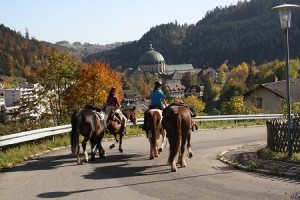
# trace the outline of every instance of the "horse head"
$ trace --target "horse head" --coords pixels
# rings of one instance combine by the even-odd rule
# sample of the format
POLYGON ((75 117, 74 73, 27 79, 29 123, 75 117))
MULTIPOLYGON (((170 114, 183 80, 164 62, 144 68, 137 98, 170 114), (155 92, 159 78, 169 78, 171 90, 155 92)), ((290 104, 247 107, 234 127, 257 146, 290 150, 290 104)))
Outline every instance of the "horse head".
POLYGON ((135 125, 137 124, 136 111, 135 112, 136 108, 134 105, 131 109, 130 107, 122 109, 122 112, 124 116, 128 119, 135 125))

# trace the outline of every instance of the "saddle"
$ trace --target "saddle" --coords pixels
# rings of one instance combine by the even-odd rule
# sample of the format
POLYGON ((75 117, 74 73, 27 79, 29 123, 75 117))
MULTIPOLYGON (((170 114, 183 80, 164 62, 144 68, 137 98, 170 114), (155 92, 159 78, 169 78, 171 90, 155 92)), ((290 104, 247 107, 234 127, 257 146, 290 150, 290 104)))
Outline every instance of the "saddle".
POLYGON ((107 124, 105 120, 105 113, 98 107, 92 105, 86 104, 84 108, 86 109, 90 109, 91 110, 95 113, 98 118, 99 116, 100 121, 102 121, 104 125, 105 129, 106 132, 110 132, 107 130, 107 124))

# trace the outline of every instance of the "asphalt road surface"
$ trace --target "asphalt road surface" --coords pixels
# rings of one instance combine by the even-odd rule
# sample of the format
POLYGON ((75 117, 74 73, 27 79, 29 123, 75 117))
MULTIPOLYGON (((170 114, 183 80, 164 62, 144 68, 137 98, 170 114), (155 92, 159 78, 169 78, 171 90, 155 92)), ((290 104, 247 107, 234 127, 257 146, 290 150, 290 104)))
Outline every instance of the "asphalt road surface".
POLYGON ((101 159, 97 157, 94 163, 89 162, 82 165, 77 165, 75 157, 72 155, 69 147, 53 151, 21 165, 0 173, 0 200, 54 199, 91 200, 95 199, 102 200, 148 200, 157 199, 172 200, 195 199, 199 200, 212 199, 228 200, 241 199, 253 199, 257 200, 266 199, 274 200, 297 199, 300 192, 300 181, 247 172, 234 169, 218 160, 217 155, 223 151, 248 144, 261 144, 266 143, 266 127, 243 128, 210 130, 201 130, 192 133, 191 141, 194 157, 186 160, 187 168, 178 168, 178 172, 172 172, 167 164, 168 146, 159 157, 149 161, 149 143, 145 136, 126 138, 123 142, 124 153, 119 153, 117 149, 110 150, 109 146, 113 141, 106 141, 103 146, 107 152, 106 158, 101 159))

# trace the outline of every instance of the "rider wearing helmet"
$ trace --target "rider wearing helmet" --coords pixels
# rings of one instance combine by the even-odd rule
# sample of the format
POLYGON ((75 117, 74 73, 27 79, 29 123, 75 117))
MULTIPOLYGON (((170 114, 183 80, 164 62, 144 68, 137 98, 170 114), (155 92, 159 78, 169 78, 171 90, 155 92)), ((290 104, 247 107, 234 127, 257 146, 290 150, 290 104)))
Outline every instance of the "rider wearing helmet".
POLYGON ((161 89, 162 85, 162 82, 160 81, 156 81, 154 85, 154 89, 151 91, 150 96, 150 100, 151 102, 149 106, 149 109, 144 112, 144 124, 142 129, 145 130, 147 129, 145 121, 145 116, 147 112, 151 109, 158 109, 163 110, 163 108, 168 106, 168 105, 165 99, 166 99, 166 97, 164 93, 161 89))
POLYGON ((157 108, 162 110, 163 108, 167 106, 167 103, 165 99, 166 97, 161 89, 162 85, 161 81, 156 81, 154 85, 155 85, 153 90, 151 91, 150 95, 150 99, 151 103, 149 107, 149 109, 153 108, 157 108))

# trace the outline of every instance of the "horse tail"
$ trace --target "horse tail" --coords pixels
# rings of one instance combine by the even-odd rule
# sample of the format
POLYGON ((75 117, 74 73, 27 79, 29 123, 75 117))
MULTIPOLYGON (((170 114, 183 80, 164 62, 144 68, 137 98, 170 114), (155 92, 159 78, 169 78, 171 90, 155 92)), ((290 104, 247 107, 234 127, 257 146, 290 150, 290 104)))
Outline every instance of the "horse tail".
POLYGON ((180 113, 176 113, 175 116, 176 122, 174 119, 175 125, 172 134, 169 134, 170 150, 169 159, 168 157, 168 162, 170 163, 174 160, 177 155, 179 151, 181 142, 182 128, 181 129, 182 123, 182 117, 180 113))
POLYGON ((72 130, 71 128, 70 136, 71 150, 74 155, 76 155, 78 154, 80 149, 79 142, 79 127, 81 123, 81 114, 76 112, 75 111, 72 115, 71 120, 72 130))

